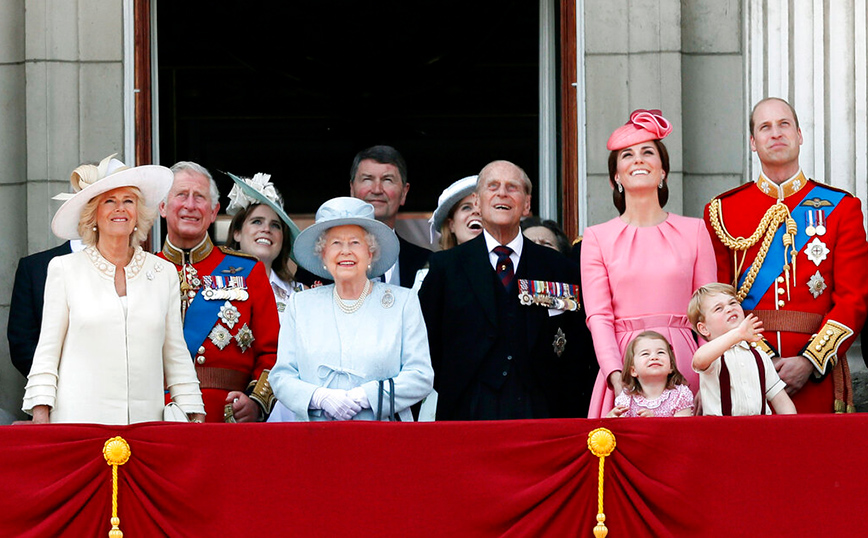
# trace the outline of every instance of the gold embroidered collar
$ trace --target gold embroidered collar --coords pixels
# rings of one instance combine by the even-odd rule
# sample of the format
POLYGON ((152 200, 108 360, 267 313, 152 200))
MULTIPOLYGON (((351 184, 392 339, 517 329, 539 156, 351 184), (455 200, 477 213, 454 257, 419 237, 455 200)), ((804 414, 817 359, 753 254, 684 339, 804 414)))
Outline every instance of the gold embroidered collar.
POLYGON ((764 174, 760 173, 760 175, 756 182, 757 187, 765 194, 778 200, 782 200, 796 193, 807 185, 807 180, 801 169, 799 172, 791 178, 785 181, 779 185, 767 178, 764 174))
MULTIPOLYGON (((113 279, 115 276, 116 266, 101 255, 98 249, 93 246, 87 246, 84 250, 89 259, 96 269, 106 276, 113 279)), ((127 280, 134 278, 140 271, 144 265, 146 254, 140 246, 136 246, 131 260, 125 268, 125 275, 127 280)))
POLYGON ((175 246, 167 238, 163 247, 162 252, 168 260, 177 265, 183 265, 186 263, 195 264, 200 262, 206 258, 212 251, 214 246, 210 239, 210 237, 206 234, 204 239, 195 248, 186 251, 175 246))

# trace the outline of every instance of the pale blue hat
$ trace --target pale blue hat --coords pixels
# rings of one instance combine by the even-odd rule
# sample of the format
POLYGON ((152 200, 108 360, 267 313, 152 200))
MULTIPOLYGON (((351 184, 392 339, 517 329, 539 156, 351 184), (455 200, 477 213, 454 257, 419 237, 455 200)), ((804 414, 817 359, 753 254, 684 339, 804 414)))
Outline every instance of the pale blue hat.
POLYGON ((293 255, 298 264, 313 274, 326 279, 333 279, 332 275, 324 268, 322 258, 315 253, 315 246, 318 239, 324 232, 334 227, 346 225, 358 225, 376 237, 380 247, 379 258, 371 264, 370 277, 375 278, 382 275, 396 263, 400 248, 397 236, 393 230, 374 218, 374 206, 354 197, 338 197, 327 201, 317 210, 314 223, 299 234, 293 245, 293 255))

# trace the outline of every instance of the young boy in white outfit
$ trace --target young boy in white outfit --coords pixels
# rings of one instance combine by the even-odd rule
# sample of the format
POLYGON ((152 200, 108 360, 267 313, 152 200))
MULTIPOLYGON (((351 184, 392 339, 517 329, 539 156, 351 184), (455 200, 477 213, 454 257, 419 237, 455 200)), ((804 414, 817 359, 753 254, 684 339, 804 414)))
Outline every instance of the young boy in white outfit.
POLYGON ((724 415, 741 416, 771 414, 767 401, 777 414, 796 414, 795 406, 784 389, 786 385, 780 378, 769 356, 752 344, 762 339, 762 322, 752 314, 746 317, 733 287, 727 284, 713 283, 701 287, 694 292, 688 307, 688 317, 695 331, 709 341, 695 352, 692 367, 700 376, 700 398, 703 415, 724 415))

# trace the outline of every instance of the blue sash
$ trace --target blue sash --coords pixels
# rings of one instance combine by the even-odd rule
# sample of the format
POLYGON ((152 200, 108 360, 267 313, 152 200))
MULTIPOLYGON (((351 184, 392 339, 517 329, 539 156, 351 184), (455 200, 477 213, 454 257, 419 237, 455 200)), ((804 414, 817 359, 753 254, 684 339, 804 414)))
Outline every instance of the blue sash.
MULTIPOLYGON (((216 323, 220 309, 226 302, 221 300, 206 300, 200 297, 201 289, 186 311, 184 323, 184 335, 191 357, 195 357, 200 346, 216 323)), ((212 274, 219 275, 225 270, 228 275, 231 266, 236 269, 240 267, 241 271, 234 271, 231 276, 240 276, 246 279, 256 263, 255 259, 239 257, 227 254, 221 262, 214 270, 212 274)))
MULTIPOLYGON (((777 231, 764 261, 748 294, 742 302, 742 307, 749 310, 754 309, 780 274, 783 267, 787 262, 782 239, 786 226, 782 224, 777 231)), ((817 197, 827 200, 833 205, 823 207, 827 217, 831 214, 846 194, 843 192, 827 188, 822 185, 815 185, 803 200, 807 200, 817 197)), ((790 211, 792 217, 798 225, 798 229, 795 239, 795 250, 799 253, 811 238, 804 231, 805 213, 816 208, 800 204, 790 211)), ((740 276, 738 284, 740 288, 746 277, 750 267, 740 276)))

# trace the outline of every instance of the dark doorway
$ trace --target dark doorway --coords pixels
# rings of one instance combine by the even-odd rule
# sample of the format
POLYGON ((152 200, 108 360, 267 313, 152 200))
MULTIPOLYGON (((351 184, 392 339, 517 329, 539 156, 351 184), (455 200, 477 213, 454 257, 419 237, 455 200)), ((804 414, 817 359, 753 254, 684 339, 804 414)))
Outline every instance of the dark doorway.
POLYGON ((232 182, 218 170, 250 176, 257 172, 268 172, 284 195, 288 213, 312 213, 327 198, 348 194, 349 168, 355 152, 382 142, 397 147, 407 158, 411 188, 404 211, 432 212, 442 188, 459 178, 476 173, 487 161, 506 158, 525 168, 534 180, 538 166, 538 61, 539 5, 528 0, 464 1, 447 0, 413 2, 392 0, 375 2, 191 2, 159 2, 157 12, 160 161, 167 166, 179 160, 195 160, 212 171, 225 196, 232 182))

